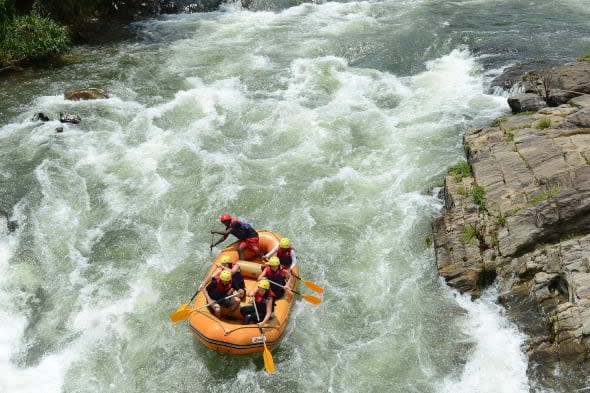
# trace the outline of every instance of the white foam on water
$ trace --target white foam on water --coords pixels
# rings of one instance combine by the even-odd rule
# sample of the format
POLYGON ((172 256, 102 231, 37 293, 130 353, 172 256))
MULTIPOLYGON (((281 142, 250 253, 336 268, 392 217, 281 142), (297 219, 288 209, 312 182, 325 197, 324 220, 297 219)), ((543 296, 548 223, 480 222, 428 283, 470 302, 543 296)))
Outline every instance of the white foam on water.
MULTIPOLYGON (((29 218, 40 232, 33 237, 46 240, 39 253, 48 257, 47 264, 66 260, 55 276, 74 288, 62 300, 69 302, 68 333, 75 337, 42 356, 38 364, 22 368, 10 362, 10 355, 0 358, 0 375, 7 375, 13 393, 33 391, 37 374, 45 374, 50 391, 61 390, 78 377, 97 391, 143 387, 142 374, 147 366, 154 377, 154 386, 172 390, 178 380, 203 392, 217 385, 219 357, 212 357, 191 345, 192 339, 184 327, 170 327, 163 310, 171 307, 167 299, 192 291, 182 286, 194 280, 185 274, 201 254, 193 250, 209 240, 208 229, 193 224, 209 214, 214 219, 218 209, 261 222, 266 226, 291 236, 301 250, 306 276, 327 289, 322 305, 312 311, 309 304, 299 303, 288 341, 276 353, 280 376, 290 388, 360 392, 367 386, 390 388, 391 368, 403 378, 432 378, 439 366, 429 358, 427 320, 417 311, 424 307, 416 300, 433 270, 431 256, 416 250, 416 237, 423 237, 425 222, 442 208, 434 194, 422 192, 438 183, 431 179, 440 177, 453 160, 462 159, 459 132, 472 115, 493 117, 506 109, 505 100, 482 93, 481 69, 467 49, 459 49, 428 63, 424 72, 402 78, 387 72, 352 66, 341 56, 323 54, 312 44, 381 24, 372 2, 305 4, 283 12, 230 12, 225 14, 184 16, 146 23, 199 31, 165 47, 166 61, 161 67, 187 77, 179 90, 151 105, 114 97, 97 103, 65 103, 60 96, 38 100, 51 112, 65 107, 92 111, 95 105, 116 120, 97 118, 95 126, 73 132, 35 172, 43 199, 29 218), (130 249, 147 245, 153 248, 148 255, 130 261, 122 259, 91 261, 93 247, 109 234, 112 225, 142 234, 146 243, 135 244, 132 237, 126 245, 130 249), (112 347, 114 365, 106 366, 105 376, 94 368, 112 347), (296 37, 287 45, 271 41, 288 29, 296 37), (205 53, 218 62, 215 70, 205 70, 205 53), (254 84, 247 72, 269 73, 254 84), (52 232, 58 233, 65 245, 52 244, 52 232), (366 315, 354 315, 361 301, 366 315), (281 51, 300 55, 279 57, 281 51), (261 210, 248 205, 253 198, 261 210), (184 173, 185 166, 198 173, 184 173), (177 362, 158 365, 158 360, 177 362)), ((487 370, 481 370, 486 350, 496 350, 490 381, 502 385, 502 377, 523 387, 518 333, 504 324, 500 310, 482 301, 462 305, 468 312, 464 333, 477 344, 463 371, 445 381, 442 392, 474 386, 478 378, 488 378, 487 370), (497 348, 488 348, 482 337, 508 341, 514 372, 495 364, 497 348)), ((240 365, 234 376, 222 382, 225 391, 269 391, 269 386, 278 386, 261 371, 259 358, 234 363, 240 365)), ((13 353, 23 350, 27 316, 3 307, 1 315, 8 340, 1 347, 12 348, 13 353)), ((54 124, 43 126, 43 133, 30 134, 34 144, 46 140, 54 124)), ((23 120, 23 125, 2 127, 3 137, 31 126, 23 120)), ((0 287, 1 301, 14 302, 17 295, 0 287)), ((12 277, 7 261, 0 266, 0 276, 12 277)))
POLYGON ((23 369, 12 362, 14 356, 23 350, 21 341, 23 332, 26 326, 27 318, 18 312, 16 305, 24 301, 19 295, 19 289, 14 286, 15 269, 9 265, 9 260, 18 244, 18 239, 15 234, 0 236, 0 296, 1 300, 0 305, 0 354, 0 392, 29 392, 41 389, 47 393, 60 392, 69 361, 66 354, 58 354, 45 357, 37 366, 23 369))
POLYGON ((515 325, 508 321, 503 308, 495 302, 497 292, 493 289, 488 291, 478 300, 471 301, 469 296, 455 295, 459 305, 467 311, 467 316, 464 320, 463 331, 475 347, 470 351, 465 367, 459 376, 446 378, 441 385, 439 393, 470 393, 474 391, 485 393, 529 393, 528 379, 526 374, 528 362, 522 348, 525 338, 523 334, 519 332, 515 325))

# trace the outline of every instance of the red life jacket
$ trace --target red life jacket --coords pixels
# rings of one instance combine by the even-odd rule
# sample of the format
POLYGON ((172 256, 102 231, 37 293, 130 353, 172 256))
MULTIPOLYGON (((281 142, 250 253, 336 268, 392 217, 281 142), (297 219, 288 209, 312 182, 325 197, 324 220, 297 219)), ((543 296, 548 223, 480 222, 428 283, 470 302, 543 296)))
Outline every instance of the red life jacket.
POLYGON ((214 278, 216 282, 216 286, 215 289, 220 293, 228 294, 229 291, 233 288, 231 280, 229 282, 225 283, 220 279, 220 274, 219 274, 214 277, 214 278))
POLYGON ((286 249, 280 247, 277 251, 276 255, 279 259, 282 266, 290 267, 292 263, 292 260, 291 253, 293 250, 292 246, 286 249))
POLYGON ((266 301, 268 298, 272 298, 273 304, 273 311, 274 309, 274 299, 276 296, 274 292, 270 289, 266 290, 265 295, 261 295, 258 291, 256 291, 254 298, 256 305, 257 306, 259 310, 266 310, 266 301))
POLYGON ((282 285, 285 285, 285 278, 288 272, 288 268, 284 267, 283 265, 279 265, 277 270, 275 271, 274 272, 270 266, 265 267, 266 277, 268 279, 282 285))

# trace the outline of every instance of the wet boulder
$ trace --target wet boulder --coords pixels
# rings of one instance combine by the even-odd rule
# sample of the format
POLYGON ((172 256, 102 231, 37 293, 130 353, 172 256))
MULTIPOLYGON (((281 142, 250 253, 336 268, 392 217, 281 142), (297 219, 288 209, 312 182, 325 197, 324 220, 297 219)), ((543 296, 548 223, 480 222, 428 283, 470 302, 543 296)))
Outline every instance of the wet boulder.
POLYGON ((79 115, 75 114, 69 114, 62 112, 60 112, 60 122, 65 123, 70 123, 77 124, 81 122, 81 119, 79 115))
POLYGON ((67 100, 88 100, 101 99, 105 99, 109 97, 107 93, 103 89, 97 88, 83 88, 79 89, 68 90, 64 94, 64 98, 67 100))
POLYGON ((508 103, 513 113, 527 112, 532 111, 537 111, 548 106, 546 102, 538 94, 530 93, 521 94, 514 96, 508 98, 508 103))
POLYGON ((32 117, 32 121, 40 121, 45 122, 50 120, 50 118, 42 112, 38 112, 32 117))

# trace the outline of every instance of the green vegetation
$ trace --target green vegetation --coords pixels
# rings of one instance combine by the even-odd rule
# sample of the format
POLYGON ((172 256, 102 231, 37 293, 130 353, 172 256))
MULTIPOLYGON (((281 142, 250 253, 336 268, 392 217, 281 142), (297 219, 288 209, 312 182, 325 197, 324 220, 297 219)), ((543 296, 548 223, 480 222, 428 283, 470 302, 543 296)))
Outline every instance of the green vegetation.
POLYGON ((58 23, 62 23, 71 26, 77 25, 80 30, 87 18, 102 15, 106 15, 110 12, 112 3, 110 0, 35 0, 31 10, 18 13, 16 6, 24 6, 15 0, 0 0, 0 72, 18 66, 42 61, 62 53, 68 49, 70 44, 70 38, 69 29, 58 23))
POLYGON ((69 43, 68 30, 64 27, 60 26, 50 19, 39 15, 35 11, 27 15, 19 16, 4 21, 0 26, 0 37, 2 37, 0 44, 0 68, 7 67, 12 65, 45 59, 63 52, 68 49, 69 43))
POLYGON ((430 234, 426 236, 424 240, 424 245, 425 243, 426 248, 430 248, 432 244, 433 240, 432 235, 430 234))
POLYGON ((472 188, 471 192, 473 200, 473 202, 477 205, 478 205, 480 211, 484 211, 486 210, 485 205, 486 200, 485 195, 485 190, 482 186, 477 186, 472 188))
POLYGON ((560 242, 564 242, 575 239, 576 237, 576 235, 572 233, 572 234, 565 235, 564 237, 560 238, 560 242))
POLYGON ((477 233, 476 227, 470 224, 465 226, 463 235, 461 239, 466 243, 476 245, 477 233))
POLYGON ((552 124, 551 119, 547 118, 548 117, 544 117, 538 121, 537 125, 539 129, 544 129, 550 127, 551 127, 552 124))
POLYGON ((502 125, 508 118, 507 116, 501 116, 494 121, 492 125, 494 127, 498 127, 502 125))
POLYGON ((553 197, 561 192, 561 188, 551 188, 549 189, 541 192, 533 197, 529 202, 530 205, 534 205, 540 202, 548 199, 553 197))
POLYGON ((578 61, 585 62, 590 62, 590 52, 588 52, 577 58, 578 61))
POLYGON ((497 225, 503 226, 504 225, 506 221, 506 217, 503 215, 499 215, 495 217, 497 225))
POLYGON ((449 175, 454 176, 455 182, 459 182, 464 178, 472 176, 471 168, 470 166, 467 162, 463 161, 453 166, 449 171, 449 175))
MULTIPOLYGON (((499 240, 496 233, 491 236, 491 242, 493 247, 497 247, 499 244, 499 240)), ((495 254, 494 255, 495 257, 495 254)))
POLYGON ((469 194, 469 189, 463 186, 459 186, 458 188, 457 186, 456 192, 460 195, 465 196, 469 194))

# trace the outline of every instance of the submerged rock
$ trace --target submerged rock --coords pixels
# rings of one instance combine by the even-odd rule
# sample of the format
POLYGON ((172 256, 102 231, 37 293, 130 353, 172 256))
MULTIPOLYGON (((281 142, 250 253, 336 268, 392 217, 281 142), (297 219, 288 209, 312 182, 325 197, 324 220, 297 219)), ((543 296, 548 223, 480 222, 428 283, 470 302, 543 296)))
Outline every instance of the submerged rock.
POLYGON ((48 116, 41 112, 37 112, 32 118, 32 121, 41 121, 45 122, 50 120, 50 118, 48 116))
POLYGON ((79 115, 75 114, 68 114, 61 112, 60 113, 60 121, 63 123, 70 123, 77 124, 81 122, 81 119, 79 115))

